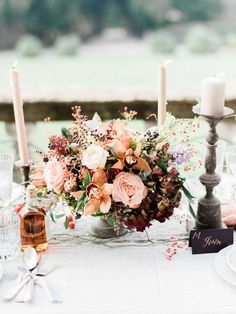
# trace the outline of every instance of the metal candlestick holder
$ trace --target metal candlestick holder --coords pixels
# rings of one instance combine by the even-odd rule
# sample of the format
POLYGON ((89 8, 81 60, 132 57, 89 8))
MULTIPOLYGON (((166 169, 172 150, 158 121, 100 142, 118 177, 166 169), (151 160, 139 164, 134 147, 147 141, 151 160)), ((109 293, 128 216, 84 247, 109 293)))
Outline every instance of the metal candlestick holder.
POLYGON ((199 199, 198 204, 197 216, 196 227, 197 229, 220 228, 222 227, 221 214, 221 204, 219 198, 215 197, 213 191, 215 186, 217 186, 220 182, 220 176, 215 172, 216 166, 216 150, 217 146, 218 136, 216 129, 217 124, 225 118, 231 115, 234 111, 230 108, 224 107, 224 116, 212 116, 202 115, 200 112, 200 107, 198 106, 193 107, 193 112, 202 117, 209 125, 210 129, 208 134, 206 138, 207 144, 207 152, 205 160, 205 173, 200 176, 200 182, 205 186, 206 190, 205 196, 199 199))
POLYGON ((21 184, 25 186, 25 188, 29 185, 30 177, 30 168, 31 164, 30 162, 27 164, 23 164, 22 161, 19 160, 15 162, 15 166, 21 170, 22 181, 21 184))

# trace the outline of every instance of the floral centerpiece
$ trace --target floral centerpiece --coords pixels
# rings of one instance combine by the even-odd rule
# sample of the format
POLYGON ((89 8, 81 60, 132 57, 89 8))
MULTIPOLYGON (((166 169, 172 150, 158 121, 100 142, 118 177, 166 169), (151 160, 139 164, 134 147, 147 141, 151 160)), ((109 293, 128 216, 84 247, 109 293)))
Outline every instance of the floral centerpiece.
POLYGON ((153 220, 163 223, 173 214, 174 209, 178 207, 181 199, 182 191, 191 198, 190 194, 184 186, 184 180, 180 175, 177 169, 178 165, 188 162, 192 155, 191 149, 186 145, 169 146, 168 138, 159 135, 156 129, 150 130, 143 134, 129 128, 129 123, 137 113, 124 108, 123 119, 116 119, 104 124, 96 113, 93 120, 88 120, 86 116, 82 115, 80 107, 74 107, 72 115, 75 120, 69 128, 62 128, 62 134, 51 136, 49 140, 49 149, 44 158, 44 167, 38 168, 37 172, 33 177, 33 182, 37 188, 45 193, 56 193, 60 199, 66 202, 77 220, 82 216, 101 216, 114 226, 117 231, 122 227, 143 231, 150 226, 153 220))

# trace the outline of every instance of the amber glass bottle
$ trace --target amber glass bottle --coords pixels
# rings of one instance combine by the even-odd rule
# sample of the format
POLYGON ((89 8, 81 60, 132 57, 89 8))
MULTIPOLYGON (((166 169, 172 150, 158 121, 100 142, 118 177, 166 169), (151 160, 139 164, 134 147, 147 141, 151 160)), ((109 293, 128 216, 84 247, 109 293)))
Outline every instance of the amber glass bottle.
POLYGON ((44 210, 38 206, 36 188, 30 184, 27 188, 26 202, 25 207, 21 210, 20 215, 20 223, 21 241, 21 245, 23 249, 29 247, 35 248, 37 252, 40 252, 46 250, 48 245, 47 241, 46 232, 45 216, 46 214, 44 210))

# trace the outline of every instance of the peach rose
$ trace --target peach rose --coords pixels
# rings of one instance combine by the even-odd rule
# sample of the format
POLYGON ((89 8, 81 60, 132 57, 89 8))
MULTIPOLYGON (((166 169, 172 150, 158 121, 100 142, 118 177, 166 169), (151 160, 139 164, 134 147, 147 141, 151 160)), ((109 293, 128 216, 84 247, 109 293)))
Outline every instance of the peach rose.
POLYGON ((125 205, 129 206, 131 208, 136 208, 141 204, 142 200, 146 197, 147 193, 147 189, 144 185, 140 177, 136 175, 130 173, 124 172, 120 172, 116 177, 113 183, 113 189, 112 196, 114 201, 117 202, 121 202, 125 205))
POLYGON ((44 178, 48 188, 53 190, 54 191, 58 194, 62 192, 65 180, 68 178, 68 172, 65 163, 56 159, 51 159, 53 160, 48 161, 44 169, 44 178))

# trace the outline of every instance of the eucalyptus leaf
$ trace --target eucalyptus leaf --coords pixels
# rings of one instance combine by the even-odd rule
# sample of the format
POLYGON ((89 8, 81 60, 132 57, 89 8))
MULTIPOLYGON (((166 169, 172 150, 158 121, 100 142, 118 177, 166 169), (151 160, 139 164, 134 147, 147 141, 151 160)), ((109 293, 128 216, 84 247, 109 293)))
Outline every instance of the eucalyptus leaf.
POLYGON ((186 187, 183 186, 183 191, 186 197, 188 198, 189 202, 189 209, 190 213, 197 223, 201 225, 207 225, 205 224, 204 224, 198 221, 197 217, 195 213, 191 204, 194 198, 195 198, 186 187))
POLYGON ((68 216, 66 216, 65 221, 65 228, 68 229, 69 225, 69 221, 68 216))
POLYGON ((113 228, 115 226, 115 222, 113 218, 112 217, 108 217, 107 220, 108 224, 112 226, 113 228))
POLYGON ((197 218, 192 206, 190 202, 189 203, 189 209, 190 213, 195 220, 197 220, 197 218))
POLYGON ((50 217, 55 224, 56 222, 54 216, 52 212, 50 212, 50 217))
POLYGON ((195 198, 188 189, 184 186, 182 187, 183 189, 183 191, 185 195, 188 199, 190 201, 191 201, 195 198))
POLYGON ((62 135, 68 139, 71 139, 72 138, 72 134, 64 127, 62 127, 61 131, 62 135))
POLYGON ((65 216, 65 214, 59 214, 55 215, 56 218, 59 219, 65 216))
POLYGON ((206 224, 204 224, 200 222, 199 221, 197 218, 197 217, 190 202, 189 203, 189 209, 190 213, 195 220, 198 224, 204 226, 205 225, 206 227, 206 224))

